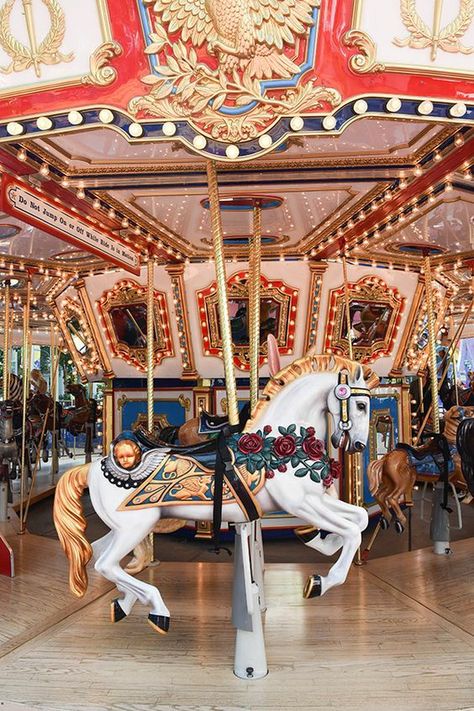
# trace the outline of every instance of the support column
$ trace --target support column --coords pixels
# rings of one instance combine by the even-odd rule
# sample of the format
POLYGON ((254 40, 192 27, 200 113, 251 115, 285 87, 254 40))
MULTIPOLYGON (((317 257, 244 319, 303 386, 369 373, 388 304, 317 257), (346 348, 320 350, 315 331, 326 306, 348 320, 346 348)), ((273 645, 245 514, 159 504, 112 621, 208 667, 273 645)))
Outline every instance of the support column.
POLYGON ((20 523, 20 534, 25 534, 24 506, 27 490, 28 469, 27 460, 28 455, 27 448, 26 431, 27 405, 29 392, 30 359, 29 336, 29 330, 31 291, 31 278, 28 276, 26 299, 23 309, 23 392, 22 405, 23 409, 22 416, 22 437, 20 493, 20 509, 19 513, 20 523))
POLYGON ((110 379, 105 380, 105 385, 103 395, 103 412, 102 416, 103 422, 103 455, 107 456, 114 437, 114 402, 113 381, 110 379))
POLYGON ((316 345, 317 330, 318 326, 320 307, 320 300, 322 289, 323 278, 324 274, 327 269, 327 263, 317 262, 309 262, 309 267, 311 274, 311 278, 309 296, 308 302, 304 352, 306 353, 310 348, 316 345))
POLYGON ((197 372, 195 364, 192 341, 190 336, 189 321, 189 316, 186 301, 184 279, 185 264, 172 264, 165 267, 171 279, 173 299, 178 329, 179 345, 181 354, 182 366, 182 378, 193 380, 197 378, 197 372))

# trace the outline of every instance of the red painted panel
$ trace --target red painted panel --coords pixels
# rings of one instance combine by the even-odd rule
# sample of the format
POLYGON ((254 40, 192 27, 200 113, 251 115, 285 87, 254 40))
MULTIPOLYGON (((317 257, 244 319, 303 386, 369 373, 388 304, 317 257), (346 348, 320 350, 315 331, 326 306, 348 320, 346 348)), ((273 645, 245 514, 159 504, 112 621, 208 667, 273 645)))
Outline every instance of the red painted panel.
POLYGON ((0 575, 4 575, 8 577, 14 577, 14 555, 12 550, 8 544, 5 538, 0 534, 0 575))

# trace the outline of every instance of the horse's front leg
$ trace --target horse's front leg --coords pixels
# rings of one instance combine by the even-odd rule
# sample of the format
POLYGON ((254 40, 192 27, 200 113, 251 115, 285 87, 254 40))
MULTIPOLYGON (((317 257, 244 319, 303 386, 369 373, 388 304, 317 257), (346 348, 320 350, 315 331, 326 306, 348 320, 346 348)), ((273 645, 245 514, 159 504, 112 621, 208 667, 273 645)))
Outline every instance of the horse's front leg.
POLYGON ((342 550, 338 559, 331 568, 327 576, 314 575, 309 577, 303 595, 308 598, 323 595, 332 587, 344 583, 354 556, 361 543, 361 526, 343 516, 342 507, 338 507, 337 503, 345 503, 332 499, 331 509, 327 504, 326 497, 313 495, 307 497, 300 505, 298 511, 291 511, 306 520, 311 524, 335 534, 342 540, 342 550))

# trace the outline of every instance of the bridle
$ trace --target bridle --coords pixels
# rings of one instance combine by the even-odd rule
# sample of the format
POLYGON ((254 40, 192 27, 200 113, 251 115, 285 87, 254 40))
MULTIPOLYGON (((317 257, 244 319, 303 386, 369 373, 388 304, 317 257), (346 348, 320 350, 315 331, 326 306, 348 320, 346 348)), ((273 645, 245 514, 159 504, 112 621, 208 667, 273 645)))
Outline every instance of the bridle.
POLYGON ((349 417, 349 404, 350 398, 359 395, 364 395, 370 397, 370 390, 367 388, 352 387, 349 385, 348 374, 347 372, 339 372, 338 379, 338 383, 334 389, 334 394, 340 405, 340 417, 338 425, 338 428, 344 432, 348 431, 352 428, 352 423, 349 417))

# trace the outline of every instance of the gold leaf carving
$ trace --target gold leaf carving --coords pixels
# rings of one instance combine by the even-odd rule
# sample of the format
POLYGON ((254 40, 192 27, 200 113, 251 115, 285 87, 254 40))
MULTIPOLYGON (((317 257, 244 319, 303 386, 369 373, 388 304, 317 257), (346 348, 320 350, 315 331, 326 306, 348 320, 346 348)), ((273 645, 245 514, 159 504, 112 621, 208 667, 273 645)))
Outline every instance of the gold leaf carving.
POLYGON ((409 33, 408 37, 402 39, 396 38, 392 42, 399 47, 408 47, 416 49, 432 48, 431 59, 435 62, 438 49, 451 53, 472 54, 474 47, 466 47, 461 43, 461 39, 468 29, 474 17, 474 0, 459 0, 459 11, 455 19, 444 28, 436 27, 436 22, 440 20, 441 10, 441 0, 435 0, 435 19, 433 28, 429 27, 420 16, 416 8, 416 0, 400 0, 400 9, 402 21, 409 33))
POLYGON ((149 87, 148 94, 132 98, 128 108, 135 115, 141 111, 151 116, 174 120, 186 119, 195 121, 214 138, 228 142, 246 140, 256 137, 273 121, 282 116, 290 116, 320 109, 325 103, 335 108, 342 100, 336 89, 316 85, 311 81, 270 94, 262 85, 262 80, 278 77, 287 79, 297 74, 300 70, 284 51, 286 46, 294 46, 297 39, 306 38, 313 24, 312 10, 319 5, 319 0, 279 0, 280 12, 268 13, 267 1, 255 0, 251 3, 242 3, 235 9, 244 24, 242 46, 234 47, 225 28, 228 17, 217 12, 220 6, 218 0, 187 0, 177 3, 173 0, 157 0, 153 7, 155 18, 154 33, 150 34, 151 44, 145 50, 146 55, 155 54, 159 63, 155 74, 144 76, 141 81, 149 87), (206 44, 208 55, 216 55, 217 65, 202 61, 195 48, 206 44), (240 115, 224 114, 219 110, 224 106, 249 107, 240 115), (181 37, 172 43, 168 36, 179 31, 181 37))
POLYGON ((117 78, 117 70, 108 63, 113 57, 122 54, 122 47, 116 42, 111 41, 104 43, 98 47, 90 57, 90 73, 82 77, 82 84, 92 84, 98 86, 106 86, 112 83, 117 78))
POLYGON ((352 56, 349 61, 350 68, 357 73, 381 72, 385 70, 384 64, 376 61, 376 52, 377 48, 375 43, 371 37, 366 33, 362 31, 353 29, 349 31, 344 35, 343 40, 344 45, 350 47, 356 47, 360 52, 352 56))
POLYGON ((59 49, 64 39, 66 28, 64 11, 57 0, 42 0, 43 4, 47 7, 50 18, 50 27, 47 34, 38 46, 33 15, 31 5, 25 5, 25 18, 30 46, 26 46, 13 36, 10 27, 11 13, 16 0, 8 0, 0 7, 0 46, 13 59, 7 68, 0 68, 0 72, 4 74, 24 71, 33 66, 37 77, 41 77, 41 64, 50 65, 73 61, 74 53, 62 54, 59 49))

